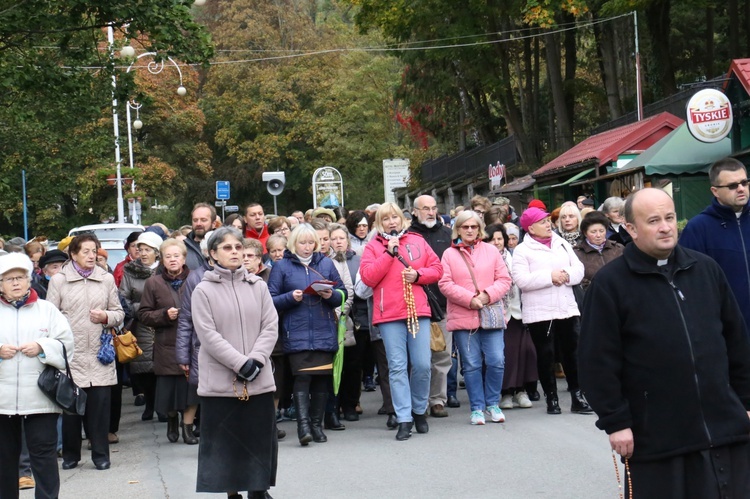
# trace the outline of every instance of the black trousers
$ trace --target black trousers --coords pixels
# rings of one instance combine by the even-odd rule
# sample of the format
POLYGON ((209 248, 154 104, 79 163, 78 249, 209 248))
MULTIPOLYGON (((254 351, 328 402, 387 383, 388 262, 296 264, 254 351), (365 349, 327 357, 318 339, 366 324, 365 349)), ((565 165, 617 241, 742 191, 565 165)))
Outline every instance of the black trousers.
POLYGON ((354 332, 356 344, 350 347, 345 347, 344 354, 344 358, 339 395, 338 394, 340 408, 344 411, 354 411, 360 399, 361 391, 361 383, 363 370, 364 358, 369 336, 369 330, 360 330, 354 332))
POLYGON ((14 499, 19 497, 19 473, 18 464, 21 451, 22 432, 26 439, 29 452, 33 475, 36 482, 35 493, 35 499, 55 499, 59 496, 60 482, 57 461, 57 413, 37 414, 25 416, 0 416, 0 499, 14 499))
POLYGON ((565 373, 569 391, 574 391, 579 389, 577 366, 577 351, 579 331, 579 318, 575 317, 527 324, 536 349, 539 380, 545 393, 557 393, 554 370, 555 356, 555 338, 557 337, 563 368, 565 373))
POLYGON ((109 427, 109 433, 117 433, 119 430, 119 426, 121 415, 123 382, 124 370, 125 366, 116 360, 117 385, 111 386, 110 420, 109 427))
POLYGON ((134 385, 138 387, 139 393, 145 395, 145 405, 144 412, 153 412, 155 404, 156 382, 156 375, 152 372, 150 373, 131 373, 131 379, 134 385))
MULTIPOLYGON (((750 497, 750 443, 742 443, 717 447, 711 449, 694 452, 656 461, 629 463, 632 483, 632 497, 639 499, 735 499, 750 497)), ((620 467, 625 497, 631 499, 630 488, 622 464, 620 467)))
POLYGON ((110 421, 111 386, 83 388, 87 395, 85 416, 63 414, 62 434, 63 438, 63 460, 67 462, 77 462, 81 460, 81 446, 82 442, 81 431, 81 424, 85 424, 87 435, 91 443, 91 457, 94 464, 100 464, 109 461, 109 449, 108 436, 110 421))
POLYGON ((369 345, 372 349, 375 356, 378 371, 379 381, 379 385, 383 401, 383 407, 387 414, 395 414, 395 410, 393 406, 390 387, 388 363, 383 340, 378 340, 376 341, 371 341, 369 345))

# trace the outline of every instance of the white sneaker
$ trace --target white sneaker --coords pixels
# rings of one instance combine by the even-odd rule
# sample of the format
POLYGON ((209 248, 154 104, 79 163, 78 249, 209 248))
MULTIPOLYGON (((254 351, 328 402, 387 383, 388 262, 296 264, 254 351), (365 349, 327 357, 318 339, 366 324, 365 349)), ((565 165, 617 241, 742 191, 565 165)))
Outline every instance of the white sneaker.
POLYGON ((518 392, 515 396, 515 401, 518 405, 518 407, 523 408, 532 408, 532 403, 525 391, 522 392, 518 392))
POLYGON ((496 405, 486 407, 486 412, 490 415, 493 422, 500 423, 505 423, 505 417, 500 407, 496 405))
POLYGON ((513 396, 511 395, 503 395, 500 400, 499 405, 500 408, 505 410, 512 409, 514 406, 513 396))
POLYGON ((485 425, 485 419, 484 415, 482 411, 472 411, 471 414, 471 424, 474 425, 485 425))

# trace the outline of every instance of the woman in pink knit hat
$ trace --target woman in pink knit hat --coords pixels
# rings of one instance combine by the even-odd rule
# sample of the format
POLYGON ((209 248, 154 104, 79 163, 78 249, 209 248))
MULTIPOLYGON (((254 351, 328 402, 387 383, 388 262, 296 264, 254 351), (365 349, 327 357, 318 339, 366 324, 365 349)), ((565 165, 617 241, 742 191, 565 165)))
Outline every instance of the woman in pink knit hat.
POLYGON ((590 413, 591 409, 580 391, 578 380, 576 355, 580 314, 572 288, 582 281, 584 268, 569 243, 553 232, 549 214, 540 208, 530 207, 521 216, 520 223, 527 235, 514 251, 512 274, 513 280, 521 291, 522 317, 524 324, 528 327, 536 348, 539 379, 545 392, 548 414, 561 414, 554 371, 554 354, 555 336, 560 347, 568 388, 571 393, 571 412, 590 413))

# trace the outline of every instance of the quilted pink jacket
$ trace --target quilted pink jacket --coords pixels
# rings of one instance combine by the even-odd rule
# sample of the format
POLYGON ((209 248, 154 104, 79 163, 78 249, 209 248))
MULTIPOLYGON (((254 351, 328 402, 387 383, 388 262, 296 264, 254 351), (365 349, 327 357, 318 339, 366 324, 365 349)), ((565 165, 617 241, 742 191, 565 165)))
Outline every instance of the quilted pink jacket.
POLYGON ((445 251, 441 261, 444 273, 439 282, 440 291, 447 298, 447 321, 446 326, 449 331, 462 330, 471 330, 480 327, 479 311, 470 308, 471 299, 477 294, 468 267, 461 254, 465 255, 472 268, 479 290, 487 292, 490 298, 490 303, 498 302, 509 290, 512 282, 500 252, 492 245, 480 241, 475 244, 473 250, 463 245, 459 246, 455 245, 445 251))

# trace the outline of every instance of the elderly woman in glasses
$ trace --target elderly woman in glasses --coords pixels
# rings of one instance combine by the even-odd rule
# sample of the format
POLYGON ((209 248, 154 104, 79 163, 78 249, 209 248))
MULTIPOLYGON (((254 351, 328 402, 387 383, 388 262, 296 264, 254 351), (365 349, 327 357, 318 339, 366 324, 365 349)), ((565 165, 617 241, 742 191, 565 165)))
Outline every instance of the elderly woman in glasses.
POLYGON ((197 492, 226 492, 229 498, 242 498, 238 491, 248 490, 251 498, 266 498, 270 487, 276 484, 277 442, 273 396, 275 388, 270 356, 277 338, 278 317, 266 284, 261 278, 248 272, 243 265, 243 237, 234 227, 222 227, 213 232, 207 246, 210 257, 215 264, 212 270, 206 271, 201 282, 192 293, 192 321, 201 345, 198 358, 199 370, 198 394, 201 398, 201 433, 198 464, 197 492))
POLYGON ((36 479, 36 497, 58 498, 60 484, 56 452, 57 436, 57 420, 61 409, 44 395, 37 386, 38 375, 48 364, 64 371, 63 344, 70 359, 74 352, 73 334, 65 317, 51 304, 39 298, 36 292, 30 287, 33 264, 28 257, 19 253, 0 256, 0 321, 5 327, 0 328, 0 443, 0 497, 17 498, 19 487, 18 467, 23 431, 30 453, 32 470, 36 479))
POLYGON ((504 322, 495 329, 485 329, 481 327, 480 310, 488 305, 498 303, 509 290, 512 283, 501 254, 490 244, 483 242, 484 232, 484 222, 477 212, 467 210, 457 215, 452 234, 452 246, 444 252, 442 258, 443 274, 439 282, 440 290, 447 300, 447 330, 452 331, 464 368, 464 377, 471 407, 470 421, 472 425, 485 425, 485 410, 493 422, 505 422, 505 417, 499 406, 504 370, 504 322), (487 368, 483 375, 483 363, 487 368))
POLYGON ((548 414, 561 414, 554 371, 554 348, 556 335, 559 342, 568 388, 571 393, 571 412, 587 413, 592 411, 580 390, 577 369, 578 322, 580 315, 572 287, 580 283, 584 274, 584 267, 568 242, 552 231, 550 216, 542 208, 530 207, 521 215, 520 223, 527 235, 513 252, 512 279, 521 291, 522 317, 531 334, 537 353, 537 365, 540 382, 545 392, 548 414))

